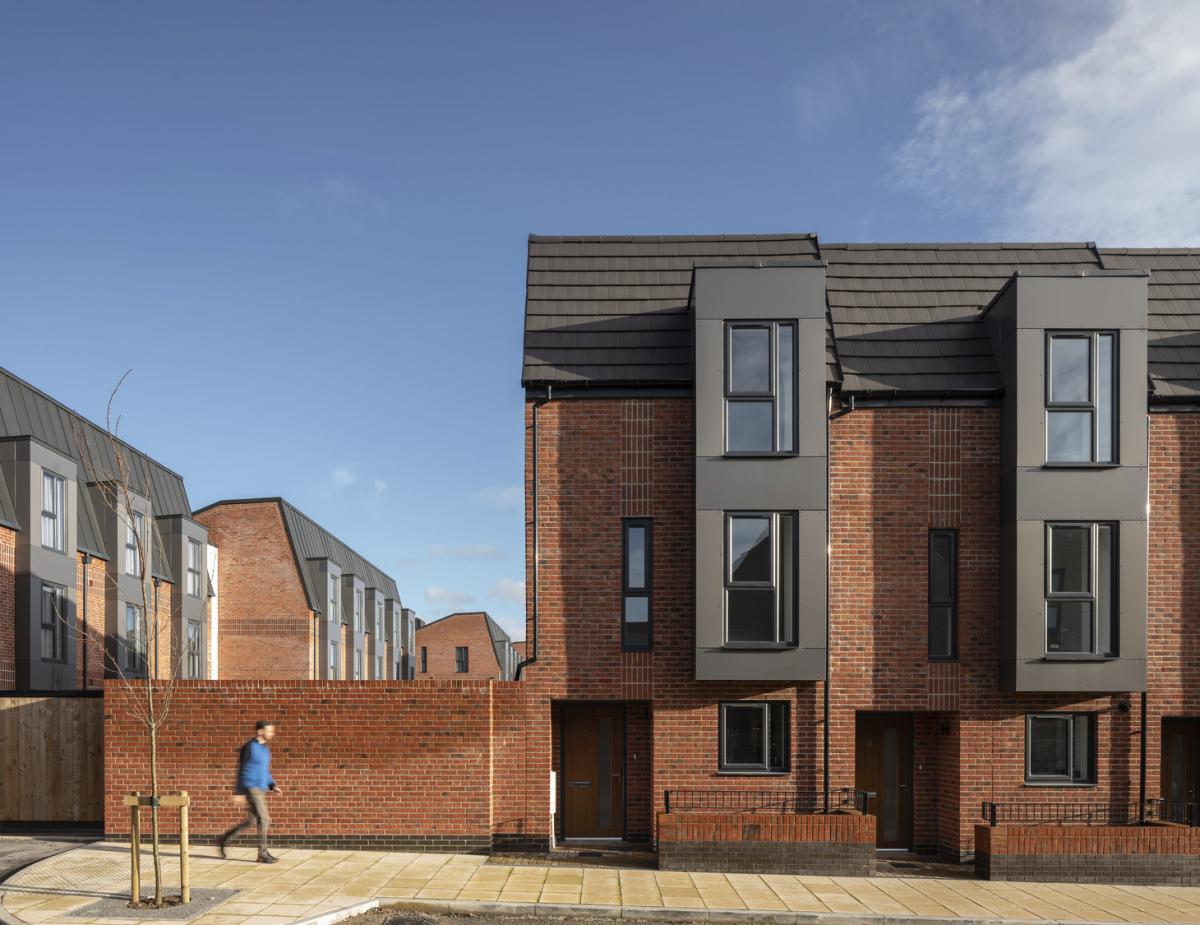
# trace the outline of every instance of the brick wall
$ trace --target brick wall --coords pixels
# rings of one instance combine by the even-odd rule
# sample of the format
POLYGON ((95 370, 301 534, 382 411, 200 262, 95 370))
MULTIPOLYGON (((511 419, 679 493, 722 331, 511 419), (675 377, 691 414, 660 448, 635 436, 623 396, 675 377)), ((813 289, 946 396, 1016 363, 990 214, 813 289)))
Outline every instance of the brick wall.
POLYGON ((197 513, 196 520, 208 527, 209 541, 220 549, 219 588, 220 611, 218 632, 219 672, 222 679, 276 678, 298 680, 311 678, 314 620, 277 501, 222 504, 197 513))
POLYGON ((502 674, 488 630, 484 613, 461 613, 451 615, 425 625, 415 631, 415 643, 417 654, 416 679, 499 679, 502 674), (468 646, 468 671, 460 674, 456 669, 456 650, 458 646, 468 646), (420 654, 422 647, 427 650, 427 672, 421 672, 420 654))
POLYGON ((0 690, 13 690, 16 682, 15 673, 15 566, 16 532, 6 527, 0 526, 0 690))
MULTIPOLYGON (((519 781, 525 756, 517 746, 524 726, 525 692, 513 682, 176 681, 170 714, 159 738, 161 791, 187 791, 192 798, 191 828, 197 841, 208 842, 240 820, 242 810, 232 800, 239 748, 253 735, 255 719, 270 719, 278 725, 272 748, 272 773, 285 792, 270 796, 274 835, 280 845, 391 847, 454 851, 488 849, 494 832, 516 842, 527 837, 526 804, 519 781)), ((150 787, 145 731, 135 716, 144 695, 136 685, 110 681, 105 686, 104 737, 106 836, 127 835, 130 815, 121 805, 121 795, 150 787)), ((164 812, 164 832, 177 832, 177 821, 164 812)))
POLYGON ((86 566, 80 554, 77 567, 76 605, 80 618, 78 622, 76 665, 77 669, 76 683, 82 689, 93 689, 101 686, 105 675, 107 656, 105 643, 106 627, 106 592, 107 570, 105 561, 94 556, 86 566), (87 590, 87 607, 84 613, 84 596, 85 582, 87 590), (86 646, 86 667, 83 661, 86 646))

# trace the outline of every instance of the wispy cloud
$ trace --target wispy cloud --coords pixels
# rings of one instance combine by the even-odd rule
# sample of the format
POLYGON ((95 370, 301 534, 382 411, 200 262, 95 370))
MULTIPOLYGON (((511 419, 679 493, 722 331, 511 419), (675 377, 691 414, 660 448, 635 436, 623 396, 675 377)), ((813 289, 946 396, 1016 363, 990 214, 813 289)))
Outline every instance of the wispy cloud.
POLYGON ((523 487, 518 484, 504 486, 492 486, 481 489, 472 495, 473 500, 491 506, 503 508, 515 508, 523 501, 523 487))
POLYGON ((373 487, 375 494, 381 494, 386 491, 388 487, 388 483, 384 479, 375 478, 373 481, 373 487))
POLYGON ((510 603, 524 605, 526 582, 507 578, 503 578, 493 583, 489 589, 489 597, 510 603))
POLYGON ((504 558, 505 554, 497 545, 488 543, 449 546, 440 544, 431 545, 429 552, 431 558, 438 559, 452 558, 465 559, 493 559, 504 558))
POLYGON ((286 217, 300 220, 317 221, 350 230, 358 234, 366 232, 370 226, 386 220, 387 208, 383 200, 362 190, 358 186, 342 177, 330 176, 321 181, 277 195, 277 203, 280 213, 286 217))
POLYGON ((354 470, 347 466, 337 466, 331 474, 332 484, 337 488, 347 488, 355 485, 358 481, 358 477, 354 470))
POLYGON ((465 591, 449 589, 437 586, 430 586, 425 591, 425 598, 428 603, 436 607, 458 607, 468 605, 474 602, 473 596, 465 591))
POLYGON ((1113 18, 1083 49, 1043 67, 990 73, 969 83, 943 82, 919 99, 917 127, 895 157, 900 182, 950 210, 982 210, 992 214, 995 235, 1023 239, 1098 240, 1110 244, 1196 244, 1200 238, 1200 96, 1193 90, 1200 82, 1200 16, 1190 0, 1129 0, 1116 6, 1113 18))

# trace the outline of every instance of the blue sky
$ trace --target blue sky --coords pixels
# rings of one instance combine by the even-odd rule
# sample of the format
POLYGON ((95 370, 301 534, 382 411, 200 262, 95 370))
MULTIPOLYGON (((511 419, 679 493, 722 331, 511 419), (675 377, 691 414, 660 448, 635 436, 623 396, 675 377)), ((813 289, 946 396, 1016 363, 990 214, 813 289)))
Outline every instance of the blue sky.
POLYGON ((0 363, 96 420, 122 371, 134 369, 118 400, 124 436, 185 476, 196 507, 223 497, 284 495, 396 577, 406 603, 426 617, 482 607, 523 636, 520 357, 525 247, 528 233, 677 233, 817 231, 827 240, 1067 238, 1117 243, 1200 243, 1196 18, 1185 3, 927 3, 401 3, 5 4, 0 15, 0 363))

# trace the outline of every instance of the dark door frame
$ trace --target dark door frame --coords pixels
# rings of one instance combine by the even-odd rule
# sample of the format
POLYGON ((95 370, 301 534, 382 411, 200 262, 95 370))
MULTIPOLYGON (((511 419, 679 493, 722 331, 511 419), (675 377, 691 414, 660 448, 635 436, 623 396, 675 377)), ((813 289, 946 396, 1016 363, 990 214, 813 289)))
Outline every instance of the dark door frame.
MULTIPOLYGON (((884 717, 897 718, 906 720, 908 743, 908 779, 909 785, 908 812, 908 838, 909 844, 906 848, 891 848, 879 850, 911 850, 915 840, 915 711, 859 710, 855 710, 855 764, 857 769, 858 755, 858 721, 860 717, 884 717)), ((877 799, 882 800, 881 794, 877 799)))
MULTIPOLYGON (((561 816, 562 839, 566 841, 572 837, 567 831, 566 818, 565 743, 567 714, 572 707, 609 706, 624 706, 627 711, 630 700, 604 699, 602 700, 563 700, 553 701, 559 705, 559 761, 556 769, 557 785, 556 805, 561 816)), ((628 726, 627 715, 622 723, 622 757, 621 768, 622 810, 620 841, 628 838, 628 726)), ((575 836, 579 838, 590 838, 590 836, 575 836)))

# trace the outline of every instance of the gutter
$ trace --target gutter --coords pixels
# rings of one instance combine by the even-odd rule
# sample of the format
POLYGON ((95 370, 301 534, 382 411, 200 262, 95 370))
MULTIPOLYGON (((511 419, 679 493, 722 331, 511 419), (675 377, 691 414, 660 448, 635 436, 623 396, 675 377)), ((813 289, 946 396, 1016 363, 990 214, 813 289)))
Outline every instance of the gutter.
POLYGON ((531 631, 526 656, 516 667, 513 680, 521 680, 523 669, 528 665, 536 663, 538 658, 539 596, 539 567, 540 551, 538 521, 538 421, 540 408, 552 400, 552 386, 547 384, 545 397, 533 402, 531 430, 532 450, 531 486, 532 494, 532 517, 531 528, 533 536, 533 543, 531 615, 531 631))

